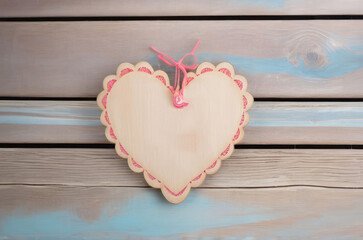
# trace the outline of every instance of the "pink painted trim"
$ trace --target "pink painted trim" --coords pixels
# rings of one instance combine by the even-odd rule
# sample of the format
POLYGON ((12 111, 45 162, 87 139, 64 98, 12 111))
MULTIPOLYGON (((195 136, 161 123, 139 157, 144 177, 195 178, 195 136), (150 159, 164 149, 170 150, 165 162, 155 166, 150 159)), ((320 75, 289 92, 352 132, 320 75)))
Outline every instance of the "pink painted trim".
POLYGON ((107 86, 107 91, 109 92, 110 91, 117 80, 115 79, 111 79, 113 80, 108 81, 107 86))
POLYGON ((231 72, 226 68, 222 68, 218 70, 218 71, 223 73, 227 75, 227 76, 231 78, 231 72))
POLYGON ((144 170, 147 174, 149 178, 153 181, 156 180, 160 183, 162 183, 160 181, 153 176, 148 172, 145 170, 144 170))
POLYGON ((148 172, 147 171, 148 176, 151 180, 155 180, 156 178, 153 176, 148 172))
POLYGON ((243 124, 244 120, 244 112, 243 112, 241 120, 239 125, 241 126, 243 124))
POLYGON ((142 166, 137 163, 132 157, 131 160, 131 161, 134 166, 138 168, 142 168, 142 166))
POLYGON ((243 87, 243 85, 242 81, 236 79, 234 80, 240 89, 241 91, 243 87))
POLYGON ((151 74, 151 70, 145 67, 141 67, 137 70, 143 72, 150 74, 151 74))
POLYGON ((207 68, 203 68, 200 73, 201 74, 208 72, 210 72, 214 70, 211 68, 205 67, 207 68))
POLYGON ((190 184, 187 184, 180 192, 176 194, 173 192, 168 188, 164 185, 165 189, 171 194, 174 196, 178 197, 178 196, 182 195, 188 186, 190 184))
POLYGON ((166 85, 166 81, 164 77, 165 76, 157 75, 156 78, 160 80, 164 85, 166 85))
POLYGON ((122 77, 127 74, 131 72, 132 72, 134 71, 130 68, 126 68, 122 70, 120 74, 120 77, 122 77))
POLYGON ((121 144, 120 142, 119 144, 121 152, 127 156, 129 155, 122 145, 121 144))
POLYGON ((115 139, 116 140, 117 139, 111 126, 110 130, 110 134, 111 138, 115 139))
POLYGON ((226 156, 228 153, 230 149, 231 144, 229 144, 227 148, 221 153, 222 156, 226 156))
POLYGON ((107 100, 108 93, 106 93, 102 99, 102 104, 104 107, 105 108, 106 108, 107 100))
POLYGON ((233 141, 235 141, 239 138, 240 134, 240 130, 239 127, 233 139, 233 141))
POLYGON ((243 98, 243 102, 244 108, 245 110, 248 103, 248 101, 246 97, 244 95, 243 98))
POLYGON ((186 81, 186 85, 187 85, 195 78, 193 77, 187 77, 186 81))
POLYGON ((202 175, 202 173, 200 174, 195 178, 191 181, 196 181, 200 179, 202 175))
POLYGON ((214 168, 216 166, 218 159, 211 165, 211 166, 206 169, 208 170, 214 168))
POLYGON ((109 120, 108 113, 109 112, 105 111, 105 119, 108 124, 111 125, 110 121, 109 120))

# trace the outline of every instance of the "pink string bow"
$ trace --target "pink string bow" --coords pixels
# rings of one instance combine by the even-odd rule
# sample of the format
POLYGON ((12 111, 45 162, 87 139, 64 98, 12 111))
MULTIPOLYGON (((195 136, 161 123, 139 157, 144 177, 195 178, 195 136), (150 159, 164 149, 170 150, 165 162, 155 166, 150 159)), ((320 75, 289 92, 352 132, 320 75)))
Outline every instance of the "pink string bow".
POLYGON ((175 78, 174 87, 169 86, 169 88, 173 94, 174 96, 173 103, 175 107, 180 108, 187 106, 189 104, 184 100, 183 93, 184 87, 186 86, 187 82, 186 80, 187 70, 194 70, 197 66, 197 60, 195 55, 194 54, 199 44, 200 40, 198 40, 195 46, 191 52, 185 55, 177 62, 169 56, 166 54, 156 49, 152 46, 150 48, 159 54, 158 58, 170 66, 175 66, 175 78), (183 64, 183 60, 189 56, 193 56, 194 60, 194 65, 190 66, 183 64), (180 79, 180 70, 184 73, 183 77, 181 90, 179 85, 180 79))

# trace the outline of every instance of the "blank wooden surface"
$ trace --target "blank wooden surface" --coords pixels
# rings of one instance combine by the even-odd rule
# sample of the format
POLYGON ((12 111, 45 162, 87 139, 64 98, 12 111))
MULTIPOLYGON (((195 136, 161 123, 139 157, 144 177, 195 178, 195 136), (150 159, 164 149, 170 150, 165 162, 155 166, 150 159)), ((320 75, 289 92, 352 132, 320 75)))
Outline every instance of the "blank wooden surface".
POLYGON ((156 0, 151 2, 143 0, 131 1, 103 0, 104 1, 92 0, 68 0, 64 1, 50 0, 0 0, 0 17, 38 17, 89 16, 195 16, 238 15, 318 15, 328 14, 330 15, 339 14, 361 14, 363 11, 362 3, 358 0, 347 0, 343 1, 335 0, 321 0, 317 1, 311 0, 276 0, 272 1, 266 0, 260 0, 256 1, 252 0, 235 1, 223 0, 201 0, 197 1, 189 0, 178 1, 156 0))
MULTIPOLYGON (((240 144, 363 144, 363 102, 255 102, 250 112, 250 124, 245 129, 245 137, 240 144)), ((107 143, 104 132, 106 128, 99 122, 100 110, 93 101, 0 101, 0 142, 5 143, 107 143)))
POLYGON ((0 234, 7 239, 103 239, 184 239, 188 237, 195 239, 213 238, 250 239, 277 239, 281 240, 300 239, 360 239, 363 234, 362 218, 363 212, 363 190, 326 189, 301 187, 273 189, 255 189, 251 190, 231 189, 198 189, 191 192, 189 197, 181 204, 177 205, 170 204, 160 196, 159 191, 155 189, 112 187, 101 187, 87 188, 83 187, 31 186, 0 186, 0 234))
MULTIPOLYGON (((363 150, 325 149, 235 149, 231 158, 222 161, 222 166, 218 173, 213 175, 208 175, 202 186, 210 188, 219 187, 270 187, 300 185, 353 188, 363 188, 363 150)), ((50 184, 80 186, 148 186, 141 174, 135 174, 129 168, 126 160, 119 157, 113 149, 44 149, 0 148, 0 184, 50 184)))
POLYGON ((199 63, 209 61, 215 64, 225 61, 232 63, 238 73, 246 76, 249 82, 249 91, 255 97, 277 97, 302 98, 313 97, 348 98, 363 97, 361 76, 363 72, 363 20, 320 20, 316 21, 98 21, 86 22, 0 22, 0 50, 1 54, 0 65, 0 96, 83 97, 95 97, 102 89, 102 81, 108 74, 114 74, 118 65, 123 62, 136 63, 140 61, 149 61, 154 68, 166 70, 172 80, 174 68, 158 61, 157 54, 148 47, 152 45, 178 59, 190 51, 198 39, 202 39, 196 55, 199 63))

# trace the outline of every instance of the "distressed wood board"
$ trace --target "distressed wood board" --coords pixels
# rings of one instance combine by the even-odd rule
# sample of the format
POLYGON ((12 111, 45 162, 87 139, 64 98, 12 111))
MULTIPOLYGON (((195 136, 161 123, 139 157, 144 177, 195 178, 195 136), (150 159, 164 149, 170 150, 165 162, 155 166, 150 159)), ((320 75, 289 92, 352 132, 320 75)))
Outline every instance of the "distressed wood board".
MULTIPOLYGON (((253 108, 249 111, 250 121, 245 130, 245 135, 242 144, 363 144, 363 102, 255 102, 253 108)), ((0 101, 0 142, 5 143, 106 143, 105 130, 100 121, 100 111, 94 101, 0 101)))
POLYGON ((108 16, 216 16, 220 15, 224 16, 229 15, 318 15, 361 14, 363 11, 363 6, 359 0, 347 0, 343 1, 335 0, 322 0, 318 1, 310 0, 274 0, 276 1, 262 0, 257 1, 251 0, 234 1, 228 0, 203 0, 195 1, 191 0, 177 1, 155 0, 151 3, 144 0, 132 1, 102 0, 104 1, 90 0, 68 0, 64 1, 50 0, 0 0, 0 17, 67 17, 108 16))
POLYGON ((361 75, 363 75, 363 20, 318 20, 314 21, 121 21, 17 22, 0 22, 0 51, 2 56, 0 60, 0 96, 41 97, 95 97, 102 87, 102 80, 107 74, 114 73, 117 66, 123 62, 137 63, 144 60, 150 62, 154 69, 166 70, 173 77, 173 69, 158 60, 157 55, 148 47, 152 45, 175 58, 181 57, 193 47, 198 39, 202 40, 196 55, 199 62, 209 61, 215 64, 226 61, 235 66, 237 73, 245 76, 249 82, 249 91, 256 98, 363 98, 361 75))
MULTIPOLYGON (((231 157, 224 161, 217 174, 209 175, 201 186, 207 188, 220 188, 241 187, 245 188, 262 187, 269 187, 305 185, 314 186, 350 188, 363 188, 362 178, 363 174, 363 150, 357 149, 348 150, 344 149, 235 149, 231 157)), ((79 186, 122 186, 143 187, 148 186, 141 174, 134 174, 129 168, 126 160, 119 157, 113 149, 88 149, 66 148, 62 149, 26 148, 0 148, 0 184, 12 184, 41 185, 45 184, 79 186)))
POLYGON ((92 187, 36 186, 0 186, 0 236, 5 239, 57 239, 61 238, 74 239, 113 239, 117 238, 148 239, 166 239, 205 238, 272 239, 360 239, 363 234, 362 218, 363 208, 361 203, 363 199, 363 190, 330 189, 301 187, 266 189, 196 189, 182 204, 174 205, 167 202, 160 195, 157 189, 113 187, 92 187))

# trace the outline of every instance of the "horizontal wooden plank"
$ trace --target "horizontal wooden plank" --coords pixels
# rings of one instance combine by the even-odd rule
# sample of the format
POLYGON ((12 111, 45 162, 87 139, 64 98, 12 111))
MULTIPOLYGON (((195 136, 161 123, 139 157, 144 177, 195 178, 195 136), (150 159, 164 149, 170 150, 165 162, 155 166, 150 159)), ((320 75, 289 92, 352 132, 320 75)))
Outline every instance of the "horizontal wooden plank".
MULTIPOLYGON (((222 167, 216 175, 208 175, 202 186, 210 188, 219 187, 266 187, 300 185, 354 188, 363 187, 363 150, 323 149, 235 149, 231 157, 222 163, 222 167)), ((114 149, 40 149, 0 148, 0 184, 55 184, 77 186, 147 186, 142 175, 133 173, 129 168, 126 161, 119 158, 114 149)))
MULTIPOLYGON (((363 144, 363 102, 255 102, 249 112, 251 119, 249 124, 245 129, 245 136, 241 144, 363 144)), ((99 122, 100 112, 94 101, 0 101, 0 143, 107 143, 104 132, 106 128, 99 122)))
POLYGON ((0 237, 4 239, 101 239, 204 239, 221 238, 230 239, 277 239, 281 240, 300 239, 339 239, 352 240, 359 239, 363 234, 362 218, 363 212, 363 190, 325 189, 308 188, 258 189, 251 190, 231 189, 198 189, 193 191, 184 202, 178 205, 174 205, 167 202, 156 189, 101 187, 92 188, 84 187, 59 187, 45 186, 41 187, 21 186, 0 186, 0 237))
POLYGON ((239 74, 245 75, 249 81, 249 90, 255 97, 322 98, 348 98, 363 97, 361 77, 363 73, 363 20, 321 20, 317 21, 131 21, 33 22, 0 22, 0 50, 1 54, 0 65, 0 96, 81 97, 95 97, 102 89, 102 81, 105 76, 115 73, 117 66, 123 62, 130 62, 134 64, 140 61, 149 61, 154 68, 167 71, 172 77, 174 69, 157 59, 157 54, 148 47, 152 45, 177 59, 190 51, 199 38, 201 42, 196 54, 199 62, 209 61, 215 64, 225 61, 232 63, 239 74))
POLYGON ((358 0, 348 0, 344 1, 334 0, 322 0, 318 1, 310 0, 288 0, 278 1, 260 0, 256 1, 252 0, 235 1, 221 0, 201 0, 197 1, 189 0, 177 1, 155 0, 151 3, 147 1, 132 1, 122 2, 115 0, 105 0, 101 1, 93 0, 74 0, 70 1, 44 0, 0 0, 0 17, 60 17, 69 16, 73 17, 82 16, 195 16, 238 15, 321 15, 328 14, 332 15, 337 14, 361 14, 363 11, 362 3, 358 0))

